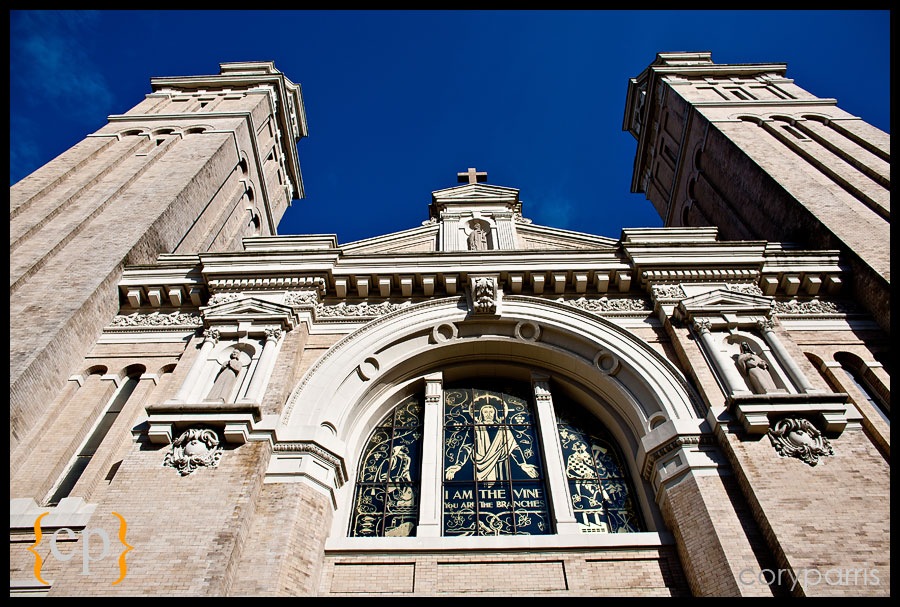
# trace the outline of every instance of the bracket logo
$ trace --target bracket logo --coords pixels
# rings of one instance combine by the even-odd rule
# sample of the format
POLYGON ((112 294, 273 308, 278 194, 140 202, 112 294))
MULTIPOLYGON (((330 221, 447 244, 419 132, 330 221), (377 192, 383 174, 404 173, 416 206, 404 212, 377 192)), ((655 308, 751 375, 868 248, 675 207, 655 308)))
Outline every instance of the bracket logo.
MULTIPOLYGON (((90 575, 90 563, 107 557, 110 553, 110 540, 105 530, 101 529, 85 528, 82 533, 82 575, 90 575), (92 555, 90 551, 91 539, 96 537, 102 541, 102 549, 99 555, 92 555)), ((115 512, 111 513, 119 519, 118 539, 124 548, 118 557, 119 578, 111 584, 116 586, 124 579, 127 574, 126 554, 134 548, 126 542, 127 524, 123 516, 115 512)), ((44 562, 43 558, 35 549, 41 542, 43 535, 41 527, 41 520, 51 512, 47 511, 41 514, 36 518, 34 524, 35 542, 27 549, 35 555, 34 576, 39 582, 47 586, 50 586, 41 576, 41 572, 44 562)), ((50 549, 53 556, 61 561, 67 561, 74 557, 74 553, 65 554, 60 551, 57 541, 59 534, 65 532, 69 539, 73 539, 78 536, 72 529, 64 527, 56 530, 50 537, 50 549)))

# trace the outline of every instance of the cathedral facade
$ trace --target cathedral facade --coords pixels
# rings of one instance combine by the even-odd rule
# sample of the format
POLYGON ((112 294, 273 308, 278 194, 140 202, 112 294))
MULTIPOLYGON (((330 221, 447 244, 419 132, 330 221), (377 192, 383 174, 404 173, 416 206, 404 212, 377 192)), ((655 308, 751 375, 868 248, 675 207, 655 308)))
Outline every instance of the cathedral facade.
POLYGON ((783 64, 716 65, 708 53, 663 53, 627 86, 623 127, 637 139, 633 192, 644 192, 666 222, 663 228, 624 228, 619 240, 534 224, 514 187, 491 184, 485 171, 453 167, 455 185, 434 190, 420 226, 347 244, 330 235, 277 235, 278 220, 304 189, 296 150, 307 129, 301 88, 269 63, 222 63, 219 75, 154 78, 146 99, 11 188, 10 596, 890 596, 890 410, 889 135, 794 85, 783 64))

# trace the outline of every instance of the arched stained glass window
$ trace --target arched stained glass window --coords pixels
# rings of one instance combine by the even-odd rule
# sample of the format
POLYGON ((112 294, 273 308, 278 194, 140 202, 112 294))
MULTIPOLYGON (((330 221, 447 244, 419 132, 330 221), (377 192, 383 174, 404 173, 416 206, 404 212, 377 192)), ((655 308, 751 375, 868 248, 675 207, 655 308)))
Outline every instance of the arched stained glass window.
POLYGON ((423 405, 421 396, 413 395, 401 402, 375 429, 366 446, 360 461, 350 531, 350 536, 414 536, 418 521, 421 469, 421 456, 423 413, 423 405))
POLYGON ((622 453, 609 431, 593 416, 559 393, 542 402, 535 399, 534 386, 526 382, 481 379, 471 383, 465 381, 442 386, 440 401, 426 407, 424 394, 410 396, 401 401, 373 430, 360 457, 349 528, 350 537, 399 537, 440 532, 444 536, 488 536, 543 535, 557 533, 557 518, 575 516, 582 533, 622 533, 647 531, 622 453), (422 502, 441 506, 424 514, 419 512, 422 502), (427 458, 422 446, 433 445, 438 452, 427 458), (567 495, 550 495, 549 486, 563 488, 567 495), (561 461, 561 466, 548 467, 547 461, 561 461), (546 448, 558 450, 548 456, 546 448))
POLYGON ((561 407, 562 403, 557 403, 557 424, 567 479, 576 519, 585 533, 619 533, 644 531, 645 527, 634 502, 632 489, 617 445, 607 431, 594 420, 578 414, 571 405, 561 407))
POLYGON ((498 391, 468 388, 446 390, 444 396, 444 467, 443 534, 449 536, 494 535, 530 535, 552 533, 552 528, 534 415, 528 398, 498 391))

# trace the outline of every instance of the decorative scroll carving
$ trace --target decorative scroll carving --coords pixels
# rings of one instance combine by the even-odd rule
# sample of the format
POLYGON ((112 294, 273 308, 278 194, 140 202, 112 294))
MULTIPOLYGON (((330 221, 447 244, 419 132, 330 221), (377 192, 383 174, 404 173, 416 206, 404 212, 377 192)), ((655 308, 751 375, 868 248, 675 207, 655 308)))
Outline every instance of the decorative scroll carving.
POLYGON ((682 288, 678 283, 673 285, 652 285, 652 295, 654 299, 683 299, 686 295, 682 288))
POLYGON ((782 457, 797 457, 811 466, 815 466, 818 462, 820 457, 834 454, 833 448, 828 441, 811 422, 802 418, 785 418, 776 423, 774 428, 769 430, 768 435, 777 453, 782 457))
POLYGON ((588 299, 584 297, 568 300, 561 298, 557 299, 557 302, 585 310, 591 312, 616 312, 620 311, 629 312, 640 312, 652 310, 647 300, 642 298, 617 298, 611 299, 605 296, 597 299, 588 299))
POLYGON ((211 296, 206 304, 210 306, 226 303, 236 300, 240 298, 240 294, 232 292, 230 293, 216 293, 211 296))
POLYGON ((175 468, 182 476, 186 476, 200 467, 217 467, 223 451, 219 445, 220 441, 216 431, 208 428, 192 428, 185 431, 174 441, 170 450, 166 455, 163 465, 175 468))
POLYGON ((712 328, 712 321, 708 318, 699 318, 695 320, 693 326, 694 331, 699 334, 705 332, 710 332, 712 328))
POLYGON ((757 326, 759 330, 763 332, 767 331, 774 330, 774 320, 767 318, 762 318, 757 321, 757 326))
POLYGON ((805 301, 799 301, 795 299, 788 301, 776 301, 774 304, 774 312, 778 314, 834 314, 848 311, 845 306, 838 307, 834 302, 817 299, 813 299, 805 301))
POLYGON ((167 314, 156 312, 150 313, 135 313, 128 315, 117 315, 110 323, 110 327, 137 327, 160 326, 198 326, 202 325, 202 318, 198 315, 179 312, 174 312, 167 314))
POLYGON ((763 296, 765 295, 762 290, 758 285, 754 284, 727 284, 727 290, 741 293, 753 295, 763 296))
POLYGON ((215 328, 210 328, 203 331, 203 335, 205 339, 211 340, 215 343, 219 342, 220 337, 220 333, 219 329, 215 328))
POLYGON ((316 306, 316 317, 375 317, 384 315, 411 305, 409 301, 398 303, 384 302, 371 305, 364 301, 358 304, 348 304, 344 302, 331 306, 320 304, 316 306))
POLYGON ((299 291, 291 291, 285 294, 284 303, 289 306, 316 305, 319 303, 319 296, 318 291, 312 290, 303 290, 299 291))

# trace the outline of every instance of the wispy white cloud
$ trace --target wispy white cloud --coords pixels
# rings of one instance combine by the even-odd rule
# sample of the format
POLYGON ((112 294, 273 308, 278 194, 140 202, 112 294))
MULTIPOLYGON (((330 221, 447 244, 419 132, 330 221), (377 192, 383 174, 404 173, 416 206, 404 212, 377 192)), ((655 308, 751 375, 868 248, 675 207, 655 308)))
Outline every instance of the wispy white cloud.
POLYGON ((11 11, 10 16, 10 70, 20 70, 18 75, 27 87, 27 94, 41 96, 69 113, 95 119, 111 106, 114 96, 111 88, 97 65, 91 58, 90 50, 82 46, 86 30, 97 30, 97 45, 102 47, 102 32, 99 27, 101 16, 99 11, 11 11))
POLYGON ((543 225, 555 226, 567 229, 578 229, 571 224, 573 217, 573 212, 577 205, 572 201, 556 193, 535 197, 530 197, 523 205, 523 214, 526 218, 530 218, 535 223, 543 225))

